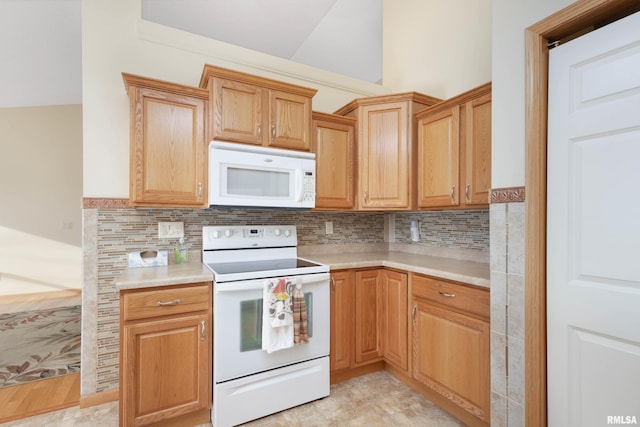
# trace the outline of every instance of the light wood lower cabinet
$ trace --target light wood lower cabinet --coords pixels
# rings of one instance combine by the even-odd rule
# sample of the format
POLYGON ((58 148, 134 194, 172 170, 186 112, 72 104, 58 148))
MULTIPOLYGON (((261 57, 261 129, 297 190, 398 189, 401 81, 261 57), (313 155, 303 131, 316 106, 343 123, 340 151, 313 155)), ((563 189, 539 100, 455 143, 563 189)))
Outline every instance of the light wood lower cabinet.
POLYGON ((407 274, 395 271, 386 270, 382 270, 380 291, 381 295, 382 323, 382 340, 383 356, 385 361, 404 371, 408 371, 408 301, 407 274))
POLYGON ((407 273, 383 269, 366 269, 364 270, 348 270, 332 272, 331 277, 331 371, 337 371, 362 366, 384 360, 402 370, 408 371, 408 308, 407 273))
POLYGON ((177 421, 201 412, 203 418, 208 418, 208 412, 211 406, 211 344, 212 306, 210 282, 179 286, 172 286, 122 291, 120 299, 121 306, 120 393, 120 426, 143 426, 173 420, 177 421))
POLYGON ((412 371, 413 378, 464 411, 486 423, 490 421, 490 348, 489 319, 489 293, 485 290, 414 274, 412 280, 412 371))
POLYGON ((354 283, 355 273, 352 271, 339 271, 331 273, 330 316, 331 331, 330 340, 330 370, 334 372, 352 367, 353 349, 354 324, 355 288, 354 283))
POLYGON ((374 270, 355 271, 355 365, 382 359, 381 334, 381 301, 379 287, 380 270, 374 270))

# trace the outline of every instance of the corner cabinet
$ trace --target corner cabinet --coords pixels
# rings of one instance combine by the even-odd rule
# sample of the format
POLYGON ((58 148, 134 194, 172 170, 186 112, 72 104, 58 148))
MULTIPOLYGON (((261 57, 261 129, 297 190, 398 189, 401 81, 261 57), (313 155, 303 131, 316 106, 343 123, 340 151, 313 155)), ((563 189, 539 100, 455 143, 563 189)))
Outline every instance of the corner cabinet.
POLYGON ((355 323, 354 310, 355 299, 354 272, 349 270, 332 272, 330 282, 331 289, 330 296, 330 368, 331 372, 347 369, 352 367, 354 327, 355 323))
POLYGON ((316 90, 205 64, 199 87, 208 90, 211 102, 211 113, 208 119, 212 139, 310 152, 312 136, 311 132, 312 98, 315 94, 316 90))
POLYGON ((382 316, 382 338, 383 356, 385 361, 406 372, 408 369, 408 344, 409 340, 408 331, 408 281, 406 273, 399 272, 385 269, 381 273, 381 285, 380 287, 382 316))
POLYGON ((418 121, 417 176, 417 208, 466 208, 487 207, 491 182, 491 82, 422 111, 415 116, 418 121))
POLYGON ((138 206, 205 207, 207 202, 207 141, 206 120, 208 108, 208 91, 200 89, 123 73, 123 78, 130 101, 130 205, 138 206))
POLYGON ((358 155, 356 205, 358 210, 409 210, 415 207, 415 187, 413 178, 415 173, 416 128, 415 113, 440 101, 441 100, 417 93, 413 92, 401 94, 357 99, 338 110, 334 114, 355 118, 358 123, 357 150, 358 155))
POLYGON ((380 270, 376 269, 372 270, 355 271, 355 365, 376 361, 382 359, 381 335, 380 331, 381 327, 381 312, 380 307, 381 301, 380 297, 379 284, 380 270))
POLYGON ((200 423, 209 422, 212 397, 211 393, 212 315, 211 283, 197 283, 185 285, 160 287, 121 291, 120 298, 120 426, 142 426, 167 421, 200 423))
POLYGON ((488 425, 490 418, 490 344, 489 321, 489 294, 488 290, 413 274, 412 281, 411 311, 413 343, 413 378, 441 399, 450 406, 445 407, 467 424, 481 426, 488 425))
POLYGON ((354 208, 355 136, 356 120, 349 118, 325 113, 313 112, 313 133, 312 150, 316 155, 316 209, 330 209, 349 210, 354 208))

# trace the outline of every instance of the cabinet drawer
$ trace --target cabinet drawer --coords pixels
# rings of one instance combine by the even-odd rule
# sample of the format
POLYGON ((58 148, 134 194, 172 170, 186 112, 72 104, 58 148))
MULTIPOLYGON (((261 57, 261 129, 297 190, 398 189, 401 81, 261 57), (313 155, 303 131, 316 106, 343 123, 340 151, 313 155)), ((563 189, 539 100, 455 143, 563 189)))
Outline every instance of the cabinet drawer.
POLYGON ((170 287, 163 289, 158 289, 143 291, 135 291, 123 293, 122 304, 123 320, 125 321, 162 316, 179 314, 198 311, 208 310, 211 303, 209 299, 209 283, 202 283, 192 286, 170 287))
POLYGON ((478 289, 463 285, 439 280, 424 276, 412 274, 412 296, 415 298, 421 298, 448 307, 485 318, 489 318, 490 304, 490 296, 488 290, 478 289))

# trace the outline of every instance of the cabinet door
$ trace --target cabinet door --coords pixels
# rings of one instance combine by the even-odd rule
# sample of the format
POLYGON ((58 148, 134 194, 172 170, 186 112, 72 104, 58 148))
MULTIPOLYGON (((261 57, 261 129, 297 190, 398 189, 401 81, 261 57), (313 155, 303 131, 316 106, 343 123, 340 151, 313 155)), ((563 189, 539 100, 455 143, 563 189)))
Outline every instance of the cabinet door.
POLYGON ((311 98, 303 96, 275 90, 270 90, 270 124, 268 145, 273 147, 306 151, 310 151, 311 145, 311 98))
POLYGON ((121 416, 125 426, 133 426, 146 425, 209 407, 210 403, 211 362, 209 357, 211 344, 209 315, 203 314, 177 317, 172 319, 155 320, 124 326, 123 349, 123 368, 125 373, 122 378, 123 395, 121 416))
POLYGON ((413 323, 413 377, 425 385, 475 416, 487 422, 489 421, 490 408, 490 391, 489 374, 490 370, 489 351, 489 326, 487 322, 425 303, 416 300, 412 311, 413 323))
POLYGON ((465 151, 464 180, 465 204, 470 205, 487 205, 491 186, 491 94, 489 93, 477 99, 465 103, 465 151))
POLYGON ((206 100, 143 87, 135 87, 135 94, 131 99, 131 118, 136 125, 132 126, 130 194, 131 204, 138 205, 204 206, 206 202, 206 138, 205 132, 206 100))
POLYGON ((380 319, 379 274, 379 270, 366 270, 364 271, 357 271, 355 282, 356 286, 355 329, 355 363, 361 363, 381 359, 382 351, 380 344, 380 339, 381 335, 380 330, 381 324, 380 319))
POLYGON ((269 106, 265 103, 267 91, 261 87, 222 78, 215 78, 213 94, 213 137, 222 140, 251 144, 262 145, 269 131, 267 127, 269 106))
POLYGON ((384 360, 405 371, 408 369, 408 336, 407 332, 408 328, 407 305, 407 274, 398 272, 386 270, 382 272, 381 301, 383 309, 383 336, 382 341, 384 352, 384 360))
POLYGON ((419 121, 418 128, 418 207, 439 207, 456 206, 460 203, 458 178, 459 174, 459 149, 460 141, 459 132, 460 110, 458 105, 454 107, 431 115, 419 121))
POLYGON ((409 154, 408 125, 408 102, 397 102, 380 105, 363 106, 359 118, 360 134, 363 140, 359 142, 358 164, 359 188, 358 200, 359 207, 363 209, 408 209, 410 205, 409 184, 411 169, 409 154))
POLYGON ((330 313, 331 328, 330 351, 330 368, 331 372, 349 368, 352 362, 352 353, 354 329, 354 299, 355 295, 354 278, 353 272, 349 271, 331 272, 331 294, 330 313))
POLYGON ((354 182, 355 126, 331 121, 327 119, 314 119, 313 124, 313 150, 316 155, 316 208, 352 209, 354 205, 354 182))

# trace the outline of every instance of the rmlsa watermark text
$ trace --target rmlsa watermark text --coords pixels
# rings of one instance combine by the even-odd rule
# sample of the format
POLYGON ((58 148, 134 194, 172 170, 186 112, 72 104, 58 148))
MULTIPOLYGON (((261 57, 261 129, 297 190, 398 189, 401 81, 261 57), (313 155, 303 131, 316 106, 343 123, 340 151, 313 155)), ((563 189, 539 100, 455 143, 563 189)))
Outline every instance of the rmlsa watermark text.
POLYGON ((607 416, 607 424, 616 425, 628 425, 637 424, 637 417, 635 416, 613 415, 615 416, 607 416))

